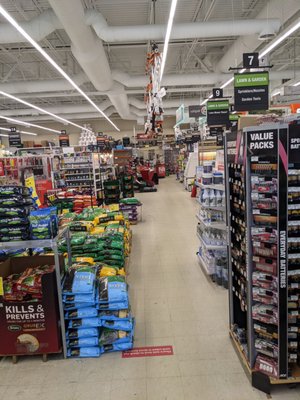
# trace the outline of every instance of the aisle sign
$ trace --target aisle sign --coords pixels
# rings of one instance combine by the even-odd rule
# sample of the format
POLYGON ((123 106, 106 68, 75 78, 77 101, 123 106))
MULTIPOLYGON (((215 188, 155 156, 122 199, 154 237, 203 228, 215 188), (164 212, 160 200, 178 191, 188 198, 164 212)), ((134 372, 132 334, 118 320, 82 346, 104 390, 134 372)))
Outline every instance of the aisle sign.
POLYGON ((250 73, 236 74, 234 76, 234 86, 235 108, 236 111, 244 111, 263 110, 267 110, 269 107, 269 72, 254 72, 250 73))
POLYGON ((69 136, 66 132, 66 130, 61 130, 61 134, 59 136, 59 146, 62 147, 69 147, 70 145, 69 136))
POLYGON ((257 52, 253 52, 255 53, 244 53, 243 56, 243 68, 248 69, 255 68, 259 68, 259 53, 257 52))
POLYGON ((229 100, 211 100, 207 102, 207 125, 210 126, 228 126, 229 122, 229 100))
POLYGON ((201 117, 205 117, 206 115, 206 106, 196 105, 192 105, 188 107, 189 117, 190 118, 194 118, 196 119, 201 117))
POLYGON ((9 136, 9 146, 12 147, 18 147, 18 148, 22 147, 20 132, 17 132, 16 128, 15 127, 11 127, 10 129, 9 136))
POLYGON ((221 88, 213 88, 213 98, 223 98, 223 89, 221 88))

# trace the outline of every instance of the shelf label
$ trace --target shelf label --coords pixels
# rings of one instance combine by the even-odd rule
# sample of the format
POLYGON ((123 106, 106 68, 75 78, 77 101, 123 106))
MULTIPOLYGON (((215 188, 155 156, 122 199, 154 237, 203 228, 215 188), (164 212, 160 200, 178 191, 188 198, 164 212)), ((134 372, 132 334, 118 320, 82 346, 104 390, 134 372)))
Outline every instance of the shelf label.
POLYGON ((239 73, 234 75, 234 97, 235 101, 234 105, 236 111, 244 111, 263 110, 267 110, 269 107, 269 72, 254 72, 252 73, 239 73))

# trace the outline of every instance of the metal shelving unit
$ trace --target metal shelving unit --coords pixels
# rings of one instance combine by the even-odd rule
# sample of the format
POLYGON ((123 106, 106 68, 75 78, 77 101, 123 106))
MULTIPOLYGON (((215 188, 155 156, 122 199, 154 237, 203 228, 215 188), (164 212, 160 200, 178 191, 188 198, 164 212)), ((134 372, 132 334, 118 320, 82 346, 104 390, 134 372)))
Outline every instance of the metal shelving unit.
POLYGON ((68 251, 68 264, 71 265, 71 256, 70 235, 69 230, 66 226, 54 239, 37 240, 17 241, 4 242, 0 242, 0 249, 4 249, 35 248, 39 247, 44 248, 51 248, 54 254, 55 268, 57 287, 59 309, 61 332, 62 337, 63 353, 65 359, 67 356, 67 351, 65 329, 64 311, 63 307, 62 298, 62 291, 61 282, 62 278, 60 268, 58 246, 58 241, 61 237, 65 237, 66 239, 68 251))

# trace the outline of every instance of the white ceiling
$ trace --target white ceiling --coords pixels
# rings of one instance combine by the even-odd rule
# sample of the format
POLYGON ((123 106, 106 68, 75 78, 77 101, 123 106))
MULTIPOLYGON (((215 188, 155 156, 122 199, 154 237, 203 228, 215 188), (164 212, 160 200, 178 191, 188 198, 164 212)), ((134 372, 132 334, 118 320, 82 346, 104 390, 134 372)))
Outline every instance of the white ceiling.
MULTIPOLYGON (((223 56, 238 39, 238 36, 226 36, 226 28, 221 37, 172 40, 170 44, 165 74, 201 74, 216 71, 217 64, 223 56)), ((87 10, 95 10, 103 15, 109 26, 126 26, 154 24, 166 24, 171 1, 167 0, 99 0, 82 0, 82 6, 87 10), (154 3, 155 5, 155 22, 154 19, 154 3)), ((174 24, 207 21, 227 21, 230 25, 233 20, 255 19, 268 4, 268 0, 178 0, 178 4, 174 24)), ((42 87, 44 80, 57 80, 62 79, 54 69, 27 43, 1 43, 0 35, 0 91, 2 84, 33 81, 40 81, 42 87)), ((145 72, 145 63, 149 42, 141 41, 137 38, 136 42, 103 43, 111 70, 120 70, 134 76, 142 76, 145 72)), ((83 72, 72 52, 70 39, 64 29, 58 29, 39 42, 54 59, 69 75, 74 76, 83 72)), ((31 94, 21 92, 17 95, 44 108, 88 104, 85 100, 70 89, 51 92, 43 91, 31 94)), ((274 64, 273 70, 300 70, 300 29, 271 54, 270 63, 274 64)), ((0 4, 20 23, 31 20, 52 7, 47 0, 0 0, 0 4)), ((168 88, 167 100, 178 99, 178 107, 183 99, 194 99, 196 103, 210 92, 213 85, 195 85, 168 88)), ((106 95, 100 92, 86 78, 86 82, 81 86, 99 106, 107 99, 106 95)), ((0 110, 11 111, 11 115, 18 116, 18 110, 26 107, 11 100, 1 98, 0 110)), ((143 101, 143 86, 125 87, 127 95, 143 101)), ((281 10, 268 9, 268 17, 273 18, 276 13, 284 17, 285 9, 292 0, 281 1, 281 10)), ((300 14, 300 0, 297 7, 294 7, 293 14, 282 26, 281 30, 290 25, 300 14)), ((254 51, 256 48, 248 48, 245 41, 245 51, 254 51)), ((278 80, 272 86, 280 86, 282 82, 278 80)), ((7 22, 1 17, 0 26, 7 22)), ((112 118, 117 117, 117 112, 113 111, 112 118)), ((158 43, 162 49, 163 40, 158 43)), ((267 42, 263 42, 260 47, 265 46, 267 42)))

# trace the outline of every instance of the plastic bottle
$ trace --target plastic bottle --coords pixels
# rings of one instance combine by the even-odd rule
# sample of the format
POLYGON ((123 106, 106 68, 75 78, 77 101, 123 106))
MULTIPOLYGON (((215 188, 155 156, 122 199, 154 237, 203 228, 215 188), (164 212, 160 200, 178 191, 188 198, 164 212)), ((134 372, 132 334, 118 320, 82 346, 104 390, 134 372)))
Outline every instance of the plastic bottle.
POLYGON ((214 190, 210 190, 209 199, 209 205, 212 206, 216 206, 216 201, 215 192, 214 190))
POLYGON ((206 189, 203 191, 202 202, 204 206, 209 206, 210 202, 210 194, 208 189, 206 189))
POLYGON ((216 205, 219 207, 223 206, 222 205, 222 195, 220 191, 218 189, 216 192, 216 205))

